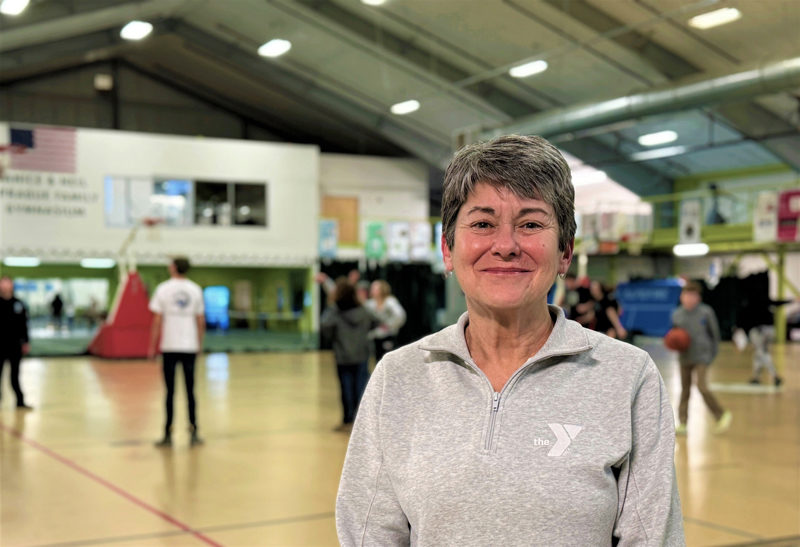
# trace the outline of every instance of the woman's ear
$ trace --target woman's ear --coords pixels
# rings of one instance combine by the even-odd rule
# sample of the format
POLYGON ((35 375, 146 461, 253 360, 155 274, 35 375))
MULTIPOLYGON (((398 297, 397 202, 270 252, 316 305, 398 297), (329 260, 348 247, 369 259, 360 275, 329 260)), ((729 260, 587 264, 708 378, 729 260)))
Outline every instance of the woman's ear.
POLYGON ((558 273, 560 274, 564 274, 568 271, 573 257, 574 249, 574 238, 569 241, 561 255, 558 273))
POLYGON ((449 246, 447 244, 446 239, 444 234, 442 234, 440 243, 446 272, 453 272, 453 265, 451 253, 449 246))

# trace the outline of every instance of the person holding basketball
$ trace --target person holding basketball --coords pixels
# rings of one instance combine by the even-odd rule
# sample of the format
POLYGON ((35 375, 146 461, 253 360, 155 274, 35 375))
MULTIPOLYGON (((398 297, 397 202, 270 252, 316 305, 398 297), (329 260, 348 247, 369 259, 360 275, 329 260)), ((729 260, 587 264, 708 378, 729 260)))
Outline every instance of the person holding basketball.
POLYGON ((680 295, 680 305, 672 314, 672 326, 684 329, 689 335, 689 345, 685 350, 679 352, 679 358, 682 388, 679 406, 679 424, 676 428, 676 435, 687 435, 688 407, 692 383, 692 376, 694 373, 695 382, 707 406, 714 416, 716 421, 715 433, 722 433, 729 429, 733 414, 723 408, 709 388, 707 381, 707 370, 718 353, 720 336, 717 318, 712 308, 701 302, 702 289, 699 283, 691 281, 684 286, 680 295))

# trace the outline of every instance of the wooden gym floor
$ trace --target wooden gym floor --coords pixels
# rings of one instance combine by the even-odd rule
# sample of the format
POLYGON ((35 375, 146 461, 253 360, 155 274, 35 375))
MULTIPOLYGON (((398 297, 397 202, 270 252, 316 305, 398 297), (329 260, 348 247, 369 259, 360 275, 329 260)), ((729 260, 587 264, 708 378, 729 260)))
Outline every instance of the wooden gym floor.
MULTIPOLYGON (((31 358, 24 361, 22 383, 34 412, 16 412, 13 394, 4 373, 0 419, 0 546, 108 545, 127 546, 226 545, 335 545, 334 501, 348 436, 331 431, 341 418, 333 360, 329 353, 308 353, 210 354, 198 360, 196 392, 203 447, 189 448, 181 373, 177 376, 175 448, 158 450, 151 444, 160 434, 163 415, 163 389, 159 366, 141 361, 110 362, 92 358, 31 358)), ((711 372, 721 402, 735 413, 732 428, 726 436, 711 436, 711 420, 696 392, 691 401, 689 436, 677 439, 676 462, 688 545, 800 545, 800 345, 790 345, 774 353, 787 383, 780 392, 748 387, 750 355, 736 353, 727 343, 711 372)), ((674 357, 655 343, 648 347, 663 371, 674 405, 680 389, 674 357)))

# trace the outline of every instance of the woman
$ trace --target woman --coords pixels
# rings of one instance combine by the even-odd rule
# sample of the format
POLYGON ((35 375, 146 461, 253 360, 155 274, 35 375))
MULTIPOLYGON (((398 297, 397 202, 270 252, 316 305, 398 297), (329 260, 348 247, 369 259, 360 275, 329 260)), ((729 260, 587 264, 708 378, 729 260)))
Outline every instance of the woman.
POLYGON ((406 312, 398 300, 393 296, 389 283, 383 280, 377 280, 372 282, 369 290, 370 298, 365 305, 380 322, 379 326, 370 333, 374 343, 376 363, 388 352, 395 348, 397 334, 406 321, 406 312))
POLYGON ((593 330, 603 333, 612 338, 625 339, 627 335, 627 330, 622 326, 619 315, 619 306, 617 301, 611 297, 611 291, 605 287, 601 282, 595 280, 590 282, 590 292, 595 304, 595 322, 593 326, 593 330))
POLYGON ((643 351, 567 321, 560 309, 546 305, 546 296, 557 275, 566 273, 572 257, 575 227, 574 194, 568 165, 555 147, 539 137, 506 136, 459 150, 446 172, 443 191, 443 251, 446 270, 454 272, 466 297, 467 309, 457 324, 389 354, 378 364, 364 395, 344 466, 337 502, 337 526, 341 545, 610 545, 616 537, 619 545, 684 545, 682 525, 673 464, 674 424, 666 390, 652 359, 643 351))
POLYGON ((347 278, 339 277, 330 295, 334 301, 324 312, 321 319, 322 334, 332 340, 340 386, 343 411, 343 422, 335 430, 346 432, 350 431, 368 378, 367 364, 370 352, 368 333, 376 326, 377 322, 370 312, 361 305, 357 298, 355 288, 347 278))

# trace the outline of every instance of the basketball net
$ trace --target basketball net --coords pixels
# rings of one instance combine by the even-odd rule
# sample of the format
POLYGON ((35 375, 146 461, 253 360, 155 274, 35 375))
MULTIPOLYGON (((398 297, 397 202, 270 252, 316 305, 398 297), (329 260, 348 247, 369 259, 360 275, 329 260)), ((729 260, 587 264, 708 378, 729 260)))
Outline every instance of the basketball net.
POLYGON ((629 255, 638 256, 642 254, 643 246, 649 241, 649 237, 647 234, 637 233, 630 233, 623 237, 627 244, 627 251, 629 255))
POLYGON ((161 235, 160 226, 164 223, 164 219, 159 217, 145 217, 140 220, 142 228, 145 228, 146 240, 152 242, 156 242, 161 240, 161 235))

